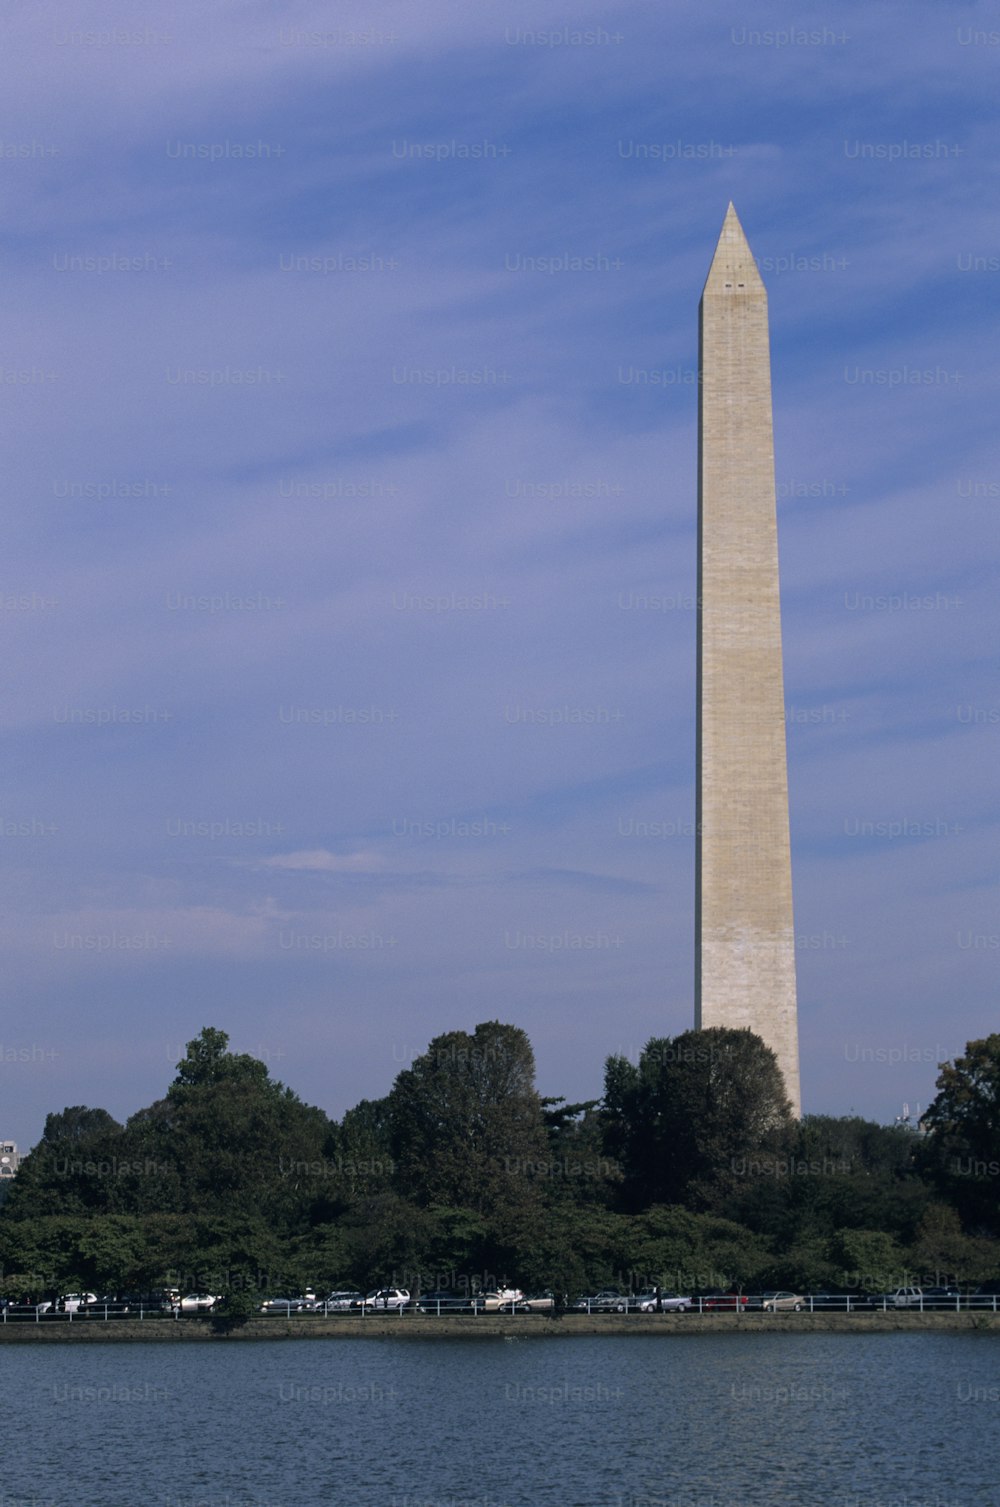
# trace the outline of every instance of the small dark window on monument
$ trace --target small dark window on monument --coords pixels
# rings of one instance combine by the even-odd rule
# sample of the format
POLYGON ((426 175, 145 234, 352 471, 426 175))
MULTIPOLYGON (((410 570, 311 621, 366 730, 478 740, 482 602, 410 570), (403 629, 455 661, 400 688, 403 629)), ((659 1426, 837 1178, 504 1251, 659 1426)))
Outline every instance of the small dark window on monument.
POLYGON ((728 289, 732 289, 732 283, 731 283, 726 282, 724 286, 728 289))
POLYGON ((745 287, 745 283, 740 283, 736 286, 741 289, 745 287))

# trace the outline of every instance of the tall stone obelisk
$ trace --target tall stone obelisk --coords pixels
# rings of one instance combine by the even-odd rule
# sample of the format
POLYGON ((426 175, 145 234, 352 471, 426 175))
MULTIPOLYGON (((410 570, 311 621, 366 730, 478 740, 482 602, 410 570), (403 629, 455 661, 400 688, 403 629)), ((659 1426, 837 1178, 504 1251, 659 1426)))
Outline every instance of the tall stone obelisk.
POLYGON ((735 210, 730 203, 703 293, 700 311, 698 654, 695 1027, 751 1028, 775 1051, 795 1115, 801 1114, 793 920, 767 300, 766 291, 735 210))

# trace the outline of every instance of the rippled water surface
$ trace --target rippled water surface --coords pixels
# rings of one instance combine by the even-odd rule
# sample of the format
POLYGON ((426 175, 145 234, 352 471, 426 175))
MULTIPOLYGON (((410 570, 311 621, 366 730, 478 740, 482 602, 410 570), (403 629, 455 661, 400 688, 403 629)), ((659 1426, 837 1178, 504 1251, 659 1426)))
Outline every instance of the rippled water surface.
POLYGON ((987 1334, 747 1335, 362 1339, 164 1344, 0 1346, 0 1399, 4 1421, 0 1507, 147 1507, 317 1507, 330 1503, 377 1507, 852 1507, 992 1507, 1000 1502, 1000 1336, 987 1334))

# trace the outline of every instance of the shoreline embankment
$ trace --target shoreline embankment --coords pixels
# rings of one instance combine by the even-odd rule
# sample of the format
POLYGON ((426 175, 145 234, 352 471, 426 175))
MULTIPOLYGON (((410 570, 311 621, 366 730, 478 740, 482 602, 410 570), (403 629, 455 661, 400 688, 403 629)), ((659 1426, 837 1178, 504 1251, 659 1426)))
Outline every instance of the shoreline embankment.
POLYGON ((19 1322, 0 1324, 0 1343, 58 1343, 214 1342, 298 1339, 371 1339, 418 1340, 491 1337, 527 1339, 552 1337, 654 1335, 668 1338, 680 1335, 806 1333, 857 1333, 973 1331, 1000 1333, 1000 1312, 923 1313, 879 1311, 872 1313, 786 1313, 771 1315, 704 1314, 566 1315, 556 1318, 535 1315, 494 1315, 437 1317, 426 1315, 351 1317, 315 1317, 253 1320, 225 1333, 215 1329, 210 1319, 80 1320, 71 1323, 19 1322))

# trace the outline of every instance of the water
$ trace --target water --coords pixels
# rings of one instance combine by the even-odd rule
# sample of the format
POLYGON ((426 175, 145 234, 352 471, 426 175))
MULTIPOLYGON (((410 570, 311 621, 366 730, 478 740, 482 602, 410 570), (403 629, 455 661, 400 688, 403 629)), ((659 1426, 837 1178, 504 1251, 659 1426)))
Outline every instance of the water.
POLYGON ((1 1507, 327 1507, 758 1507, 995 1507, 1000 1498, 1000 1335, 980 1334, 772 1334, 593 1337, 372 1338, 207 1344, 5 1345, 0 1349, 0 1401, 3 1422, 1 1507))

